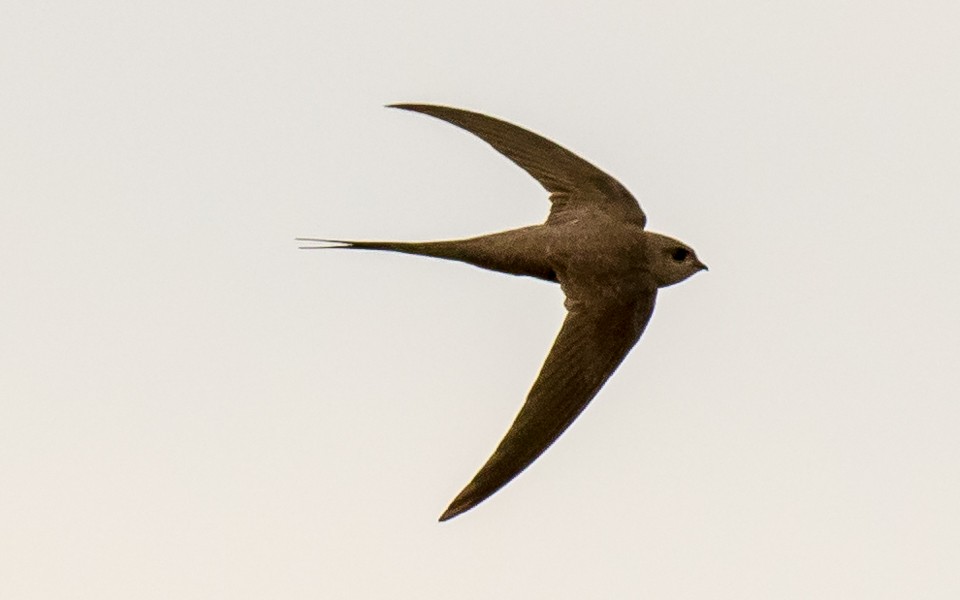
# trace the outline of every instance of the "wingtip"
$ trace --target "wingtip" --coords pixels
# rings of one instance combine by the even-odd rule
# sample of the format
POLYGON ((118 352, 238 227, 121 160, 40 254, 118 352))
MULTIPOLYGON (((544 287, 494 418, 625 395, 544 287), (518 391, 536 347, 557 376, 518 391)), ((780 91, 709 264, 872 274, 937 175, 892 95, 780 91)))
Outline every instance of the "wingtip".
POLYGON ((438 522, 444 522, 449 520, 455 516, 456 516, 456 514, 452 514, 450 510, 449 509, 446 511, 439 517, 438 522))
POLYGON ((447 508, 439 518, 438 522, 445 522, 463 513, 472 508, 472 505, 457 505, 456 501, 447 508))
MULTIPOLYGON (((394 103, 383 105, 387 108, 393 108, 434 115, 432 114, 437 111, 450 110, 450 107, 438 104, 422 103, 394 103)), ((453 109, 462 112, 469 112, 462 109, 453 109)))
POLYGON ((488 496, 476 496, 474 484, 471 482, 449 505, 440 517, 438 521, 443 522, 449 520, 461 514, 470 510, 482 502, 488 496))

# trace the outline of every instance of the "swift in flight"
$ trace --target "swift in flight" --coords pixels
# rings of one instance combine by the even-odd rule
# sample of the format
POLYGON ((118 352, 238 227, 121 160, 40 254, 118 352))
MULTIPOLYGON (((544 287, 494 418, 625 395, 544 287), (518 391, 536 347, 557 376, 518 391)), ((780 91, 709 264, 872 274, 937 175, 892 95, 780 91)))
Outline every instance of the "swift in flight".
POLYGON ((391 107, 422 113, 446 121, 478 136, 531 175, 550 193, 551 209, 545 223, 463 240, 420 242, 349 241, 303 238, 299 241, 318 243, 303 248, 381 250, 459 261, 494 271, 533 277, 558 283, 565 295, 566 318, 533 386, 509 430, 489 459, 439 518, 441 522, 453 518, 485 500, 524 470, 565 431, 590 402, 638 340, 653 312, 657 290, 680 282, 707 268, 688 245, 666 236, 645 230, 646 217, 636 200, 622 184, 593 165, 564 148, 521 127, 482 114, 444 106, 417 104, 398 104, 391 107))

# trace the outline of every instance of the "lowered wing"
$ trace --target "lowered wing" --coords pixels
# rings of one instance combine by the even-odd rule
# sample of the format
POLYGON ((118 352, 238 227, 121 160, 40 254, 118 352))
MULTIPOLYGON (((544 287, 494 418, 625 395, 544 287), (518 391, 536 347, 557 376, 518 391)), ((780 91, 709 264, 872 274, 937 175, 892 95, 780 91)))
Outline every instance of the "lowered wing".
POLYGON ((507 433, 487 462, 454 500, 440 518, 444 522, 470 509, 489 497, 524 470, 560 436, 586 407, 638 340, 652 313, 655 301, 656 287, 627 299, 606 297, 600 300, 568 302, 569 311, 560 331, 524 404, 507 433))

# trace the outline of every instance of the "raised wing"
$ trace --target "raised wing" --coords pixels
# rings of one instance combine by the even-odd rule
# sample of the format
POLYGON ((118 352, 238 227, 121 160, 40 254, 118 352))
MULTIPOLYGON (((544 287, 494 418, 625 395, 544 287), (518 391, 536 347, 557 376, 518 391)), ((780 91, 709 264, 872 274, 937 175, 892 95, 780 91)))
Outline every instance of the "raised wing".
POLYGON ((396 104, 391 107, 423 113, 456 125, 478 136, 534 177, 551 195, 552 208, 548 222, 557 222, 575 218, 582 210, 598 210, 606 212, 619 219, 637 222, 642 228, 645 224, 645 216, 638 203, 626 188, 615 179, 588 162, 550 140, 510 123, 478 113, 450 107, 422 104, 396 104))
POLYGON ((561 329, 524 404, 504 438, 486 463, 440 517, 440 521, 448 520, 472 508, 486 499, 519 474, 547 449, 570 425, 594 397, 640 337, 652 313, 657 289, 652 287, 624 301, 619 298, 598 301, 568 302, 569 311, 561 329))

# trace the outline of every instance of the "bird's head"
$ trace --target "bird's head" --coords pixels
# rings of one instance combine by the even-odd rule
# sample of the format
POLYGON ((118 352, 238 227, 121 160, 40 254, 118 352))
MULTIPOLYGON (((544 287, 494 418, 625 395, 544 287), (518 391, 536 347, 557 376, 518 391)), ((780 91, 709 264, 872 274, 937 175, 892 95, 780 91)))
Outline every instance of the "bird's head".
POLYGON ((651 271, 658 287, 666 287, 683 281, 701 270, 708 270, 707 266, 698 259, 693 249, 678 240, 659 234, 648 232, 648 254, 651 271))

